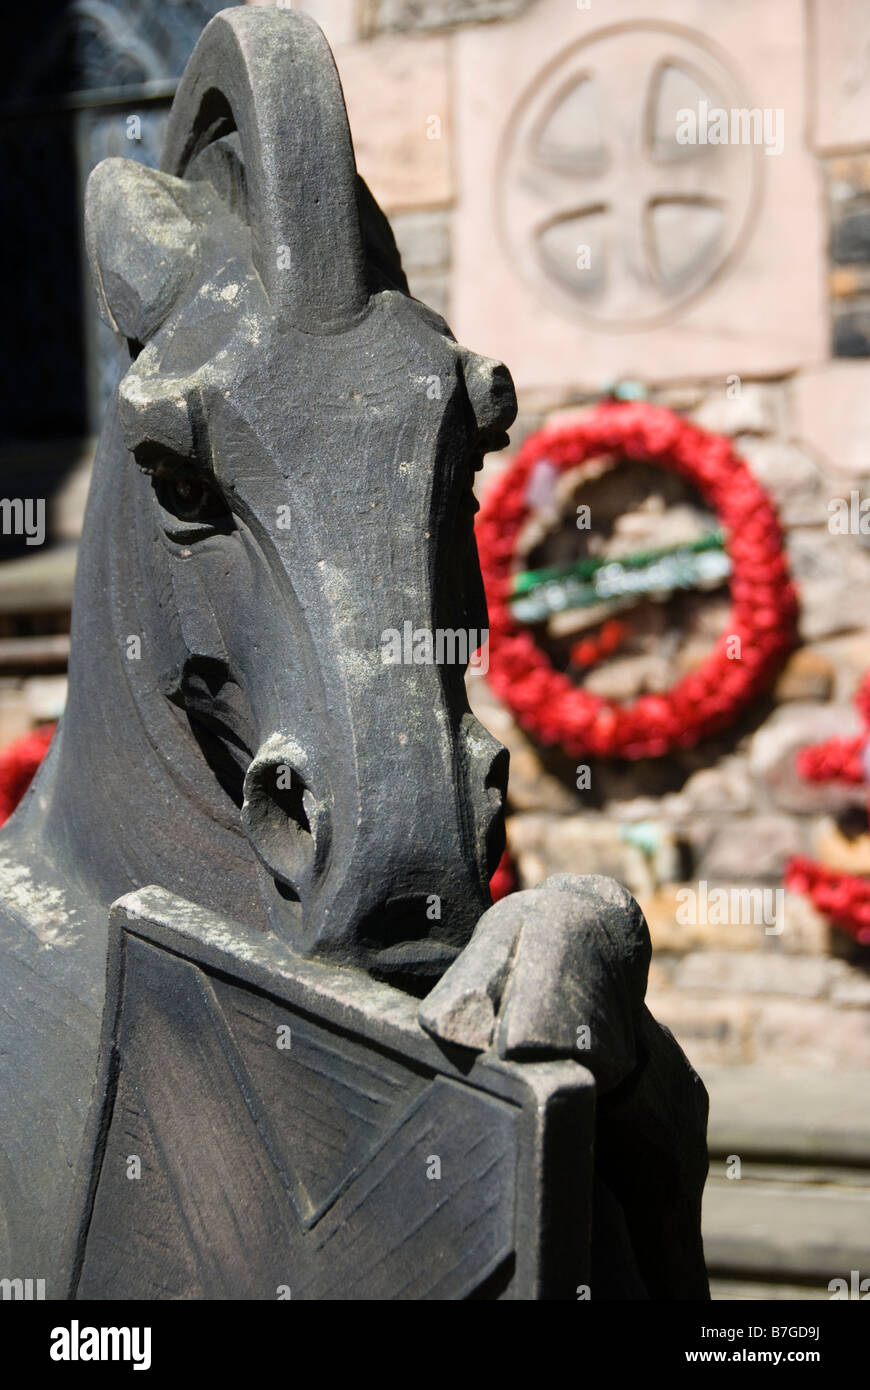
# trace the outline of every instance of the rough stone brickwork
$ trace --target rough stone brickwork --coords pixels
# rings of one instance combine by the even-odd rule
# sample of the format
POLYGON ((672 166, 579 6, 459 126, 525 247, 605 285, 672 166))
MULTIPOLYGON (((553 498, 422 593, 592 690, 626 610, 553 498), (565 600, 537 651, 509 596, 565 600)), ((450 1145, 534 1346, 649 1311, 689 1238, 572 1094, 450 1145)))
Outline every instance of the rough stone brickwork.
MULTIPOLYGON (((865 951, 831 930, 802 897, 784 893, 781 934, 745 918, 740 898, 730 920, 680 923, 681 891, 706 882, 707 890, 778 889, 787 857, 802 852, 844 872, 870 873, 870 841, 864 809, 866 792, 805 784, 794 774, 794 754, 804 744, 859 731, 850 701, 870 661, 866 598, 870 593, 870 553, 866 538, 829 534, 827 503, 863 482, 857 469, 849 473, 798 434, 794 379, 745 383, 739 399, 728 399, 723 388, 685 382, 652 394, 653 399, 684 411, 707 428, 729 434, 776 501, 785 524, 792 571, 801 591, 801 644, 784 667, 768 704, 731 732, 686 754, 634 764, 593 763, 590 791, 575 791, 572 762, 549 753, 542 757, 478 676, 472 679, 473 702, 482 719, 511 749, 509 841, 523 887, 559 871, 610 873, 628 885, 645 908, 656 948, 651 993, 656 1014, 673 1029, 696 1062, 832 1068, 870 1063, 870 990, 865 951)), ((518 422, 517 441, 552 415, 537 402, 518 422)), ((803 416, 823 406, 810 385, 800 400, 803 416)))

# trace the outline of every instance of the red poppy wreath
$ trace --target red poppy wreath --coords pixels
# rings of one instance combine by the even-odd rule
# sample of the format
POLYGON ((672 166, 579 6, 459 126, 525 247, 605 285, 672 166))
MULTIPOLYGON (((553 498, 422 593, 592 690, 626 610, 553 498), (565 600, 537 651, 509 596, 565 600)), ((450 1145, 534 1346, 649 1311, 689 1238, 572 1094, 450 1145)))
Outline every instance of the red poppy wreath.
POLYGON ((630 758, 659 756, 694 744, 726 726, 769 685, 795 641, 797 602, 784 554, 782 532, 772 502, 727 438, 709 433, 665 408, 635 401, 602 403, 575 421, 542 430, 528 438, 513 461, 486 491, 475 530, 490 611, 489 682, 526 730, 543 745, 560 747, 570 756, 594 755, 630 758), (671 470, 695 486, 718 519, 730 568, 731 611, 726 628, 709 657, 665 692, 643 695, 624 705, 584 689, 556 667, 514 610, 518 539, 535 507, 529 493, 532 474, 543 461, 560 472, 581 469, 606 455, 641 461, 671 470))

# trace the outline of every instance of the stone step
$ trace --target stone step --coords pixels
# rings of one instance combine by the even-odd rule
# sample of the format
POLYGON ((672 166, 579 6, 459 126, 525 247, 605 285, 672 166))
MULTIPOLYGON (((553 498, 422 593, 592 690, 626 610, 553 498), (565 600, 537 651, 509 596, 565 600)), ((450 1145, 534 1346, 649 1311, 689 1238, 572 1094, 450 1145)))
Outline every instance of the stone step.
POLYGON ((805 1070, 777 1071, 756 1067, 704 1067, 702 1077, 710 1096, 709 1147, 712 1156, 740 1155, 741 1159, 783 1160, 789 1166, 826 1164, 870 1169, 870 1075, 863 1072, 816 1073, 805 1070))
POLYGON ((16 638, 0 638, 0 670, 29 672, 50 668, 63 671, 67 667, 70 650, 70 637, 65 634, 16 638))
POLYGON ((715 1300, 730 1301, 826 1301, 831 1297, 826 1285, 817 1285, 777 1284, 711 1277, 710 1282, 711 1297, 715 1300))
POLYGON ((7 560, 0 564, 0 613, 28 613, 68 610, 71 603, 77 554, 75 545, 64 545, 7 560))
MULTIPOLYGON (((739 1174, 740 1179, 755 1179, 762 1182, 776 1181, 813 1187, 841 1186, 870 1189, 870 1170, 854 1166, 836 1166, 826 1163, 815 1165, 802 1162, 791 1166, 786 1162, 766 1162, 750 1159, 741 1159, 739 1174)), ((709 1172, 711 1178, 735 1180, 729 1174, 734 1172, 735 1165, 724 1157, 711 1156, 709 1172)))
POLYGON ((799 1183, 711 1178, 705 1191, 703 1215, 705 1250, 711 1276, 748 1277, 770 1283, 817 1283, 824 1288, 833 1277, 849 1278, 851 1269, 860 1271, 862 1277, 870 1277, 870 1189, 833 1186, 812 1187, 799 1183))
POLYGON ((709 1143, 711 1162, 703 1209, 704 1242, 713 1298, 748 1300, 829 1300, 832 1278, 870 1277, 870 1077, 863 1073, 813 1073, 802 1070, 780 1072, 756 1067, 709 1067, 702 1074, 710 1096, 709 1143), (739 1177, 727 1176, 735 1171, 734 1157, 740 1158, 739 1177))

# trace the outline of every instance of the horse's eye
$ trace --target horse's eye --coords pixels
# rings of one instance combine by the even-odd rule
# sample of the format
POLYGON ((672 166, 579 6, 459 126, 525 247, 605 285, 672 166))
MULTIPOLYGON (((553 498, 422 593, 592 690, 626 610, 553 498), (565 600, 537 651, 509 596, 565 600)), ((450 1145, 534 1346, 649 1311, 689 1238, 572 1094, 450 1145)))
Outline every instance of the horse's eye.
POLYGON ((154 487, 160 505, 168 512, 182 522, 190 523, 215 521, 226 516, 227 508, 224 498, 216 487, 193 475, 159 474, 154 477, 154 487))

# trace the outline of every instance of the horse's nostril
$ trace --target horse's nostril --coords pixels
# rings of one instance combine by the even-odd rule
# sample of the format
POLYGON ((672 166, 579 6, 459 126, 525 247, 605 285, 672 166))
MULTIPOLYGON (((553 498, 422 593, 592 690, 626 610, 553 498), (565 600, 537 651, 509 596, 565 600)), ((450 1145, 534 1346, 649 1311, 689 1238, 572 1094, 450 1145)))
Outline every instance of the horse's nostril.
POLYGON ((284 818, 293 826, 307 834, 311 834, 311 826, 305 806, 305 798, 308 794, 307 789, 301 779, 289 769, 279 767, 276 773, 276 786, 270 795, 271 803, 284 818))
POLYGON ((255 758, 246 774, 241 819, 252 846, 259 859, 275 878, 296 892, 309 875, 313 866, 317 844, 326 835, 322 811, 302 776, 289 762, 274 757, 266 759, 255 758))

